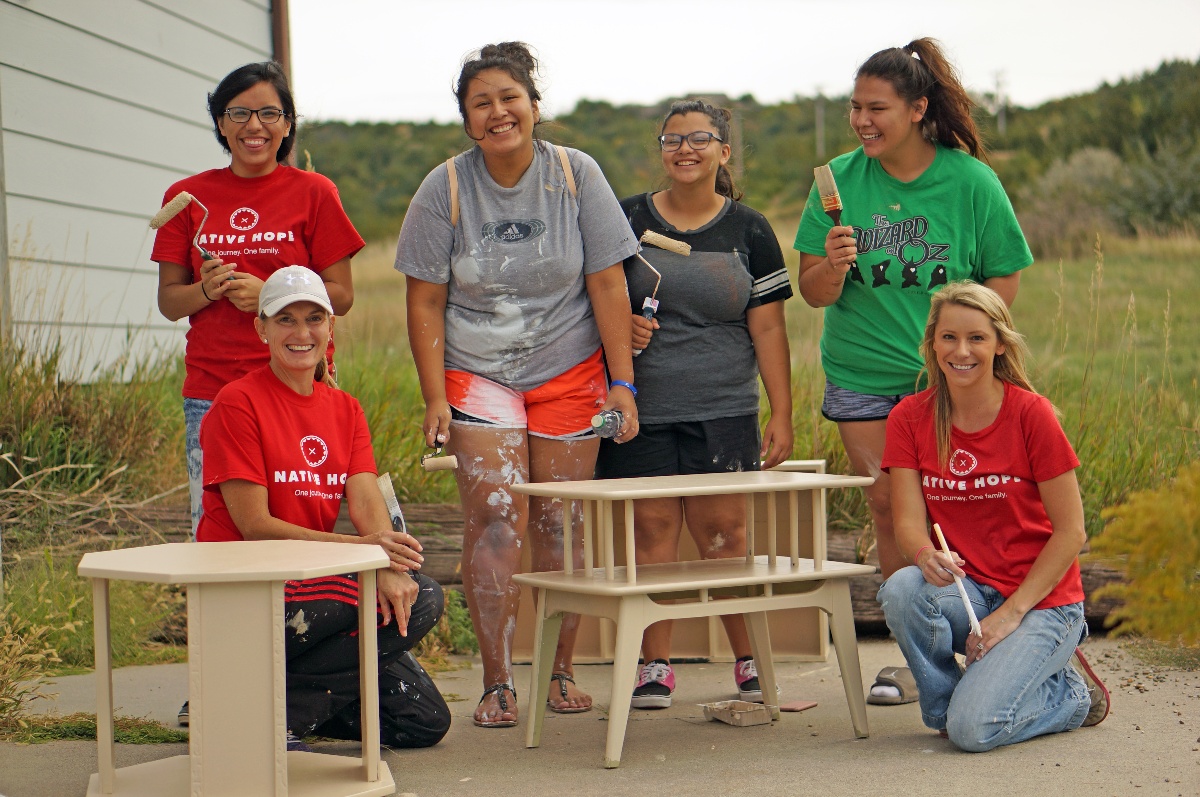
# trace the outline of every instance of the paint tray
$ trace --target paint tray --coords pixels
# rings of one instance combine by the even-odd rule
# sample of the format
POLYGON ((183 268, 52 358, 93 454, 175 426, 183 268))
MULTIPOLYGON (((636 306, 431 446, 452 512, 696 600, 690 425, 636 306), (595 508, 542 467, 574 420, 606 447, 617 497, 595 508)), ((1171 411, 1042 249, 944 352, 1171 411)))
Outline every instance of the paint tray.
POLYGON ((767 724, 771 723, 771 715, 769 710, 765 705, 741 700, 728 700, 711 703, 701 704, 706 719, 715 720, 739 727, 767 724))

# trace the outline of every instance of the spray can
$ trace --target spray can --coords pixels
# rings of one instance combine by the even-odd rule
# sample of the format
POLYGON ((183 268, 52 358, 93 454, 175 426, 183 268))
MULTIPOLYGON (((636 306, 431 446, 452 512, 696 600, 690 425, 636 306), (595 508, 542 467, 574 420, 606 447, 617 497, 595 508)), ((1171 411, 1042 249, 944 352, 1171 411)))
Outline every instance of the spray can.
POLYGON ((593 430, 599 438, 613 438, 617 436, 623 424, 623 414, 618 410, 612 409, 603 410, 594 416, 591 422, 593 430))

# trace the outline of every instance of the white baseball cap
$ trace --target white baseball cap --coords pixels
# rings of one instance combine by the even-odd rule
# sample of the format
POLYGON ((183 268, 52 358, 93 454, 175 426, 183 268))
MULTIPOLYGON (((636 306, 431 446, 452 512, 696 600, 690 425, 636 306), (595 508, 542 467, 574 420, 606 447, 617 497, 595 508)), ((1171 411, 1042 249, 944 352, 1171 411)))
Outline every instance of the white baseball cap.
POLYGON ((259 313, 269 317, 274 316, 290 304, 301 301, 310 301, 320 306, 332 315, 334 311, 323 281, 317 273, 303 266, 291 265, 274 272, 264 283, 259 296, 259 313))

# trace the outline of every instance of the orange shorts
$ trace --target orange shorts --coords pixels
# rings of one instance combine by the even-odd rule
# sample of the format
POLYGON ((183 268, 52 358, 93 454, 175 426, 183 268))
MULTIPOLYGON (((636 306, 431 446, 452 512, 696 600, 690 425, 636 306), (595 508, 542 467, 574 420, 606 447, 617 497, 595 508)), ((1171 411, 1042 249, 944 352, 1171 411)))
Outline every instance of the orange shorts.
POLYGON ((459 370, 447 369, 445 373, 446 395, 458 422, 527 429, 529 434, 552 439, 591 436, 591 420, 607 400, 608 390, 602 350, 598 350, 582 362, 540 386, 524 392, 516 391, 484 377, 459 370))

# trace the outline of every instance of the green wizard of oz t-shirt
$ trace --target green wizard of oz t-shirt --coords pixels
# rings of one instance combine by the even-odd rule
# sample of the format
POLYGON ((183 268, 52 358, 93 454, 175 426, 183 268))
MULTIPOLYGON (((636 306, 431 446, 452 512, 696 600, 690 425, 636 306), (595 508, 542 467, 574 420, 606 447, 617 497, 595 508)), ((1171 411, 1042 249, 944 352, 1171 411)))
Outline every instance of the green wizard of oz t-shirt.
MULTIPOLYGON (((918 349, 928 314, 931 294, 949 282, 966 279, 982 283, 989 278, 1012 274, 1030 265, 1034 260, 996 173, 964 151, 938 146, 934 161, 916 180, 906 183, 892 177, 860 148, 830 162, 843 205, 842 224, 854 227, 858 253, 857 261, 848 273, 839 300, 826 308, 820 354, 827 379, 836 386, 873 396, 911 393, 923 364, 918 349)), ((793 248, 802 252, 825 257, 824 242, 832 223, 824 212, 814 183, 793 248)))

